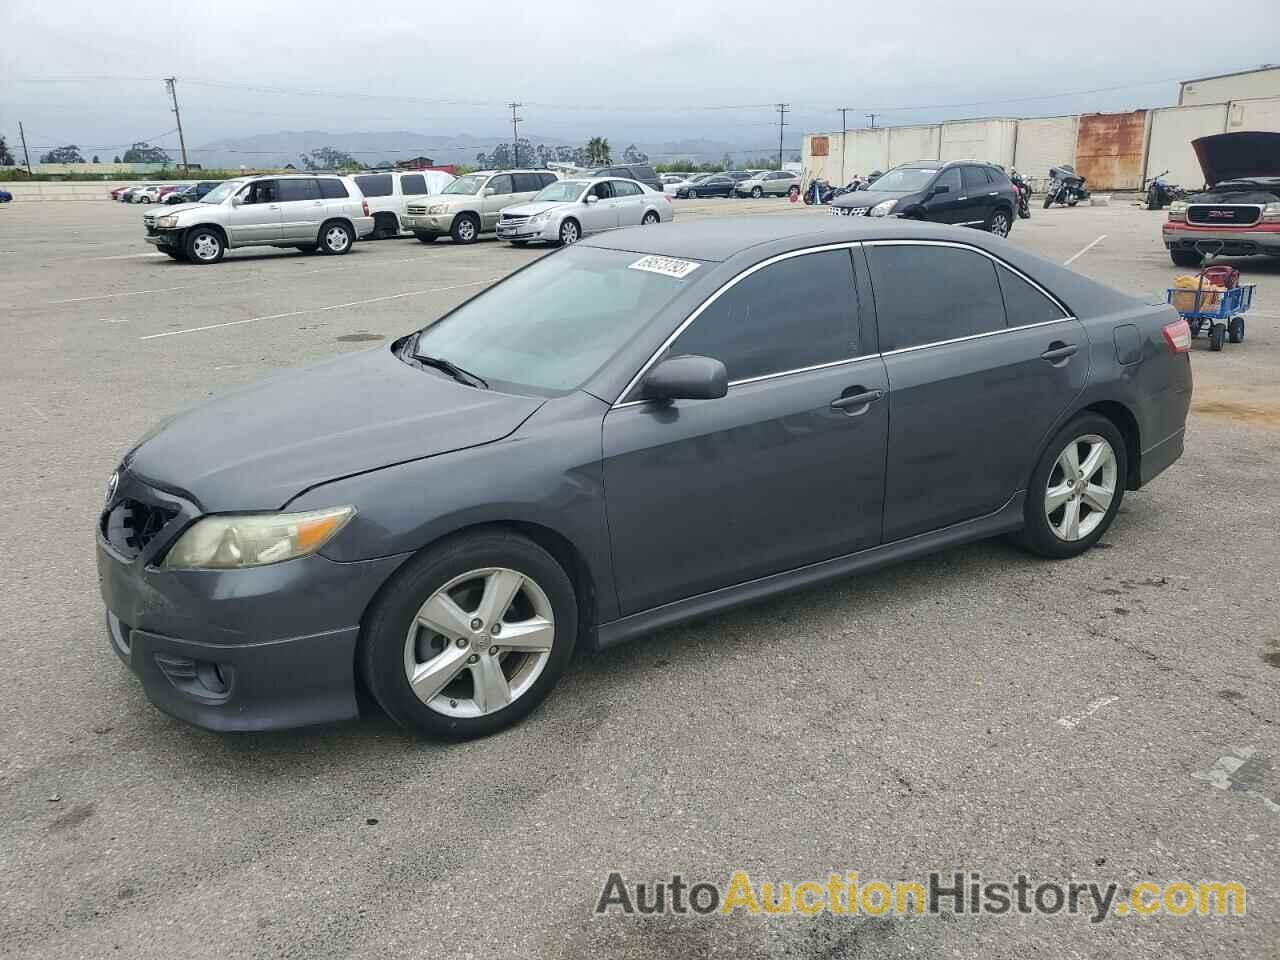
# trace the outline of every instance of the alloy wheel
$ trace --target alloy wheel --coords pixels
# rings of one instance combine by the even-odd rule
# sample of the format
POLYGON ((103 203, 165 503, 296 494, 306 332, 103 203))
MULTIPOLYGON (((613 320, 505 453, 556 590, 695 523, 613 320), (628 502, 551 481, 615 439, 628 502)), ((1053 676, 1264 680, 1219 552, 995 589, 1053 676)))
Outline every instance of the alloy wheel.
POLYGON ((220 243, 217 238, 208 233, 202 233, 196 237, 192 245, 192 250, 197 258, 203 261, 211 261, 217 259, 220 251, 220 243))
POLYGON ((560 238, 563 244, 570 245, 577 242, 579 238, 579 230, 576 224, 572 221, 567 221, 561 225, 560 238))
POLYGON ((555 621, 551 603, 542 588, 530 577, 512 569, 498 567, 473 570, 457 576, 434 592, 419 610, 407 634, 404 651, 405 676, 415 695, 429 708, 446 716, 474 718, 498 712, 527 693, 547 665, 555 640, 555 621))
POLYGON ((1008 217, 1003 211, 997 211, 992 217, 990 232, 998 236, 1007 237, 1009 233, 1010 226, 1008 217))
POLYGON ((334 224, 325 234, 325 243, 327 248, 335 253, 344 251, 350 245, 350 238, 346 228, 334 224))
POLYGON ((1048 478, 1044 504, 1049 527, 1058 539, 1069 542, 1085 539, 1103 522, 1117 494, 1118 467, 1115 452, 1108 440, 1096 434, 1088 434, 1070 441, 1059 455, 1048 478))
POLYGON ((642 221, 644 225, 651 225, 660 221, 657 213, 652 212, 646 213, 642 221))
POLYGON ((458 238, 464 242, 469 242, 475 239, 476 235, 476 230, 474 222, 469 218, 465 218, 459 224, 457 230, 458 238))

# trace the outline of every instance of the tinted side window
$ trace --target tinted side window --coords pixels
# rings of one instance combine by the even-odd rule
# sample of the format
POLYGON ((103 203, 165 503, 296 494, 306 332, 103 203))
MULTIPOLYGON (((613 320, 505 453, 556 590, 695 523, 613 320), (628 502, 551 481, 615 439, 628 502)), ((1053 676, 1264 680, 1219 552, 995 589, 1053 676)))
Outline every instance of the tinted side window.
POLYGON ((403 195, 420 195, 428 193, 425 178, 420 174, 402 175, 401 182, 401 190, 403 195))
POLYGON ((541 188, 541 183, 539 175, 531 173, 518 173, 513 175, 514 183, 514 192, 518 193, 535 192, 541 188))
POLYGON ((960 172, 958 168, 949 168, 941 173, 934 182, 933 187, 948 185, 950 198, 953 198, 961 192, 962 186, 960 172))
POLYGON ((541 173, 537 175, 542 188, 556 182, 558 178, 552 173, 541 173))
POLYGON ((513 193, 513 179, 511 175, 500 175, 492 177, 486 187, 493 190, 499 195, 508 194, 513 193))
POLYGON ((335 178, 323 178, 318 181, 322 197, 326 199, 341 199, 350 197, 346 186, 342 181, 335 178))
POLYGON ((609 199, 613 196, 612 185, 610 181, 601 181, 591 188, 591 193, 601 200, 609 199))
POLYGON ((652 180, 657 179, 656 171, 650 166, 644 165, 640 165, 632 168, 633 175, 636 179, 645 180, 652 180))
POLYGON ((997 274, 1003 296, 1008 326, 1018 326, 1062 319, 1066 315, 1056 304, 1034 287, 1006 268, 998 267, 997 274))
POLYGON ((392 176, 388 173, 378 175, 368 175, 356 176, 355 180, 365 197, 373 197, 390 196, 393 192, 392 176))
POLYGON ((307 201, 319 199, 320 195, 316 180, 308 178, 298 178, 296 179, 283 179, 278 182, 278 197, 281 202, 298 201, 307 201))
POLYGON ((1001 186, 1008 186, 1012 184, 1006 173, 998 168, 988 167, 986 171, 991 183, 1001 186))
POLYGON ((643 191, 639 184, 634 181, 629 181, 619 180, 612 183, 613 190, 616 197, 623 197, 640 195, 643 191))
POLYGON ((852 358, 859 354, 857 303, 850 251, 834 250, 788 258, 763 268, 743 279, 712 303, 671 346, 670 355, 693 354, 712 356, 725 364, 730 382, 852 358))
POLYGON ((977 167, 967 166, 962 168, 963 189, 967 193, 978 193, 986 190, 990 184, 983 170, 977 167))
POLYGON ((958 248, 915 245, 868 246, 882 352, 994 331, 1005 327, 1005 311, 993 261, 976 253, 958 248))
POLYGON ((277 192, 276 181, 272 180, 256 181, 246 190, 244 202, 248 204, 268 203, 277 202, 277 192))

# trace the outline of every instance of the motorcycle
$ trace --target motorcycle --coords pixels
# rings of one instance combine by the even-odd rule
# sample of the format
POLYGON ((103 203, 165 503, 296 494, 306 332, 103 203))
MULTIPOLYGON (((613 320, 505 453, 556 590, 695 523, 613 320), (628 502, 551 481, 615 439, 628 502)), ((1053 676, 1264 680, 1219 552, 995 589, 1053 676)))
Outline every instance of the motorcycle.
POLYGON ((1017 214, 1020 219, 1027 219, 1031 218, 1030 207, 1031 187, 1028 181, 1015 170, 1011 170, 1010 179, 1019 193, 1017 214))
POLYGON ((1146 206, 1148 210, 1160 210, 1175 200, 1181 199, 1186 196, 1186 191, 1176 185, 1169 184, 1162 179, 1170 172, 1166 170, 1152 178, 1146 190, 1146 206))
POLYGON ((1050 169, 1049 173, 1051 182, 1043 204, 1046 210, 1055 202, 1073 207, 1082 200, 1087 200, 1091 194, 1084 188, 1087 179, 1076 175, 1073 166, 1065 164, 1050 169))

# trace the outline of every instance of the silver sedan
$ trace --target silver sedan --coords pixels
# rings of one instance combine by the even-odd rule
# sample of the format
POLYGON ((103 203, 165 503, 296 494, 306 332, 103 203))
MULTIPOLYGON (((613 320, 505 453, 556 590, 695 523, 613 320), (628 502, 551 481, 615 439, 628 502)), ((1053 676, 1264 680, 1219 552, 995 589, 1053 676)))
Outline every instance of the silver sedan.
POLYGON ((503 209, 496 227, 497 236, 518 246, 536 240, 561 245, 572 244, 587 234, 628 226, 651 224, 672 220, 674 215, 671 197, 632 180, 612 178, 562 180, 547 186, 529 202, 503 209))

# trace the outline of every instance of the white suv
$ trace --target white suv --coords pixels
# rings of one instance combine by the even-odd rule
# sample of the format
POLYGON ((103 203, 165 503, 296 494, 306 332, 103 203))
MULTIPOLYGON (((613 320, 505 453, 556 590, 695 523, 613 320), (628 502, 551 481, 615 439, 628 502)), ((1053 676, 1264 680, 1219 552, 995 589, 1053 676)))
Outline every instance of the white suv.
POLYGON ((314 175, 262 176, 225 181, 196 202, 149 212, 142 217, 147 234, 144 239, 175 259, 203 265, 220 261, 227 249, 245 246, 274 246, 339 255, 347 253, 356 240, 372 234, 375 222, 357 184, 349 177, 314 175))
POLYGON ((408 202, 423 200, 428 196, 437 195, 456 178, 444 171, 391 171, 357 174, 353 178, 367 201, 375 220, 374 240, 400 235, 407 208, 408 202))

